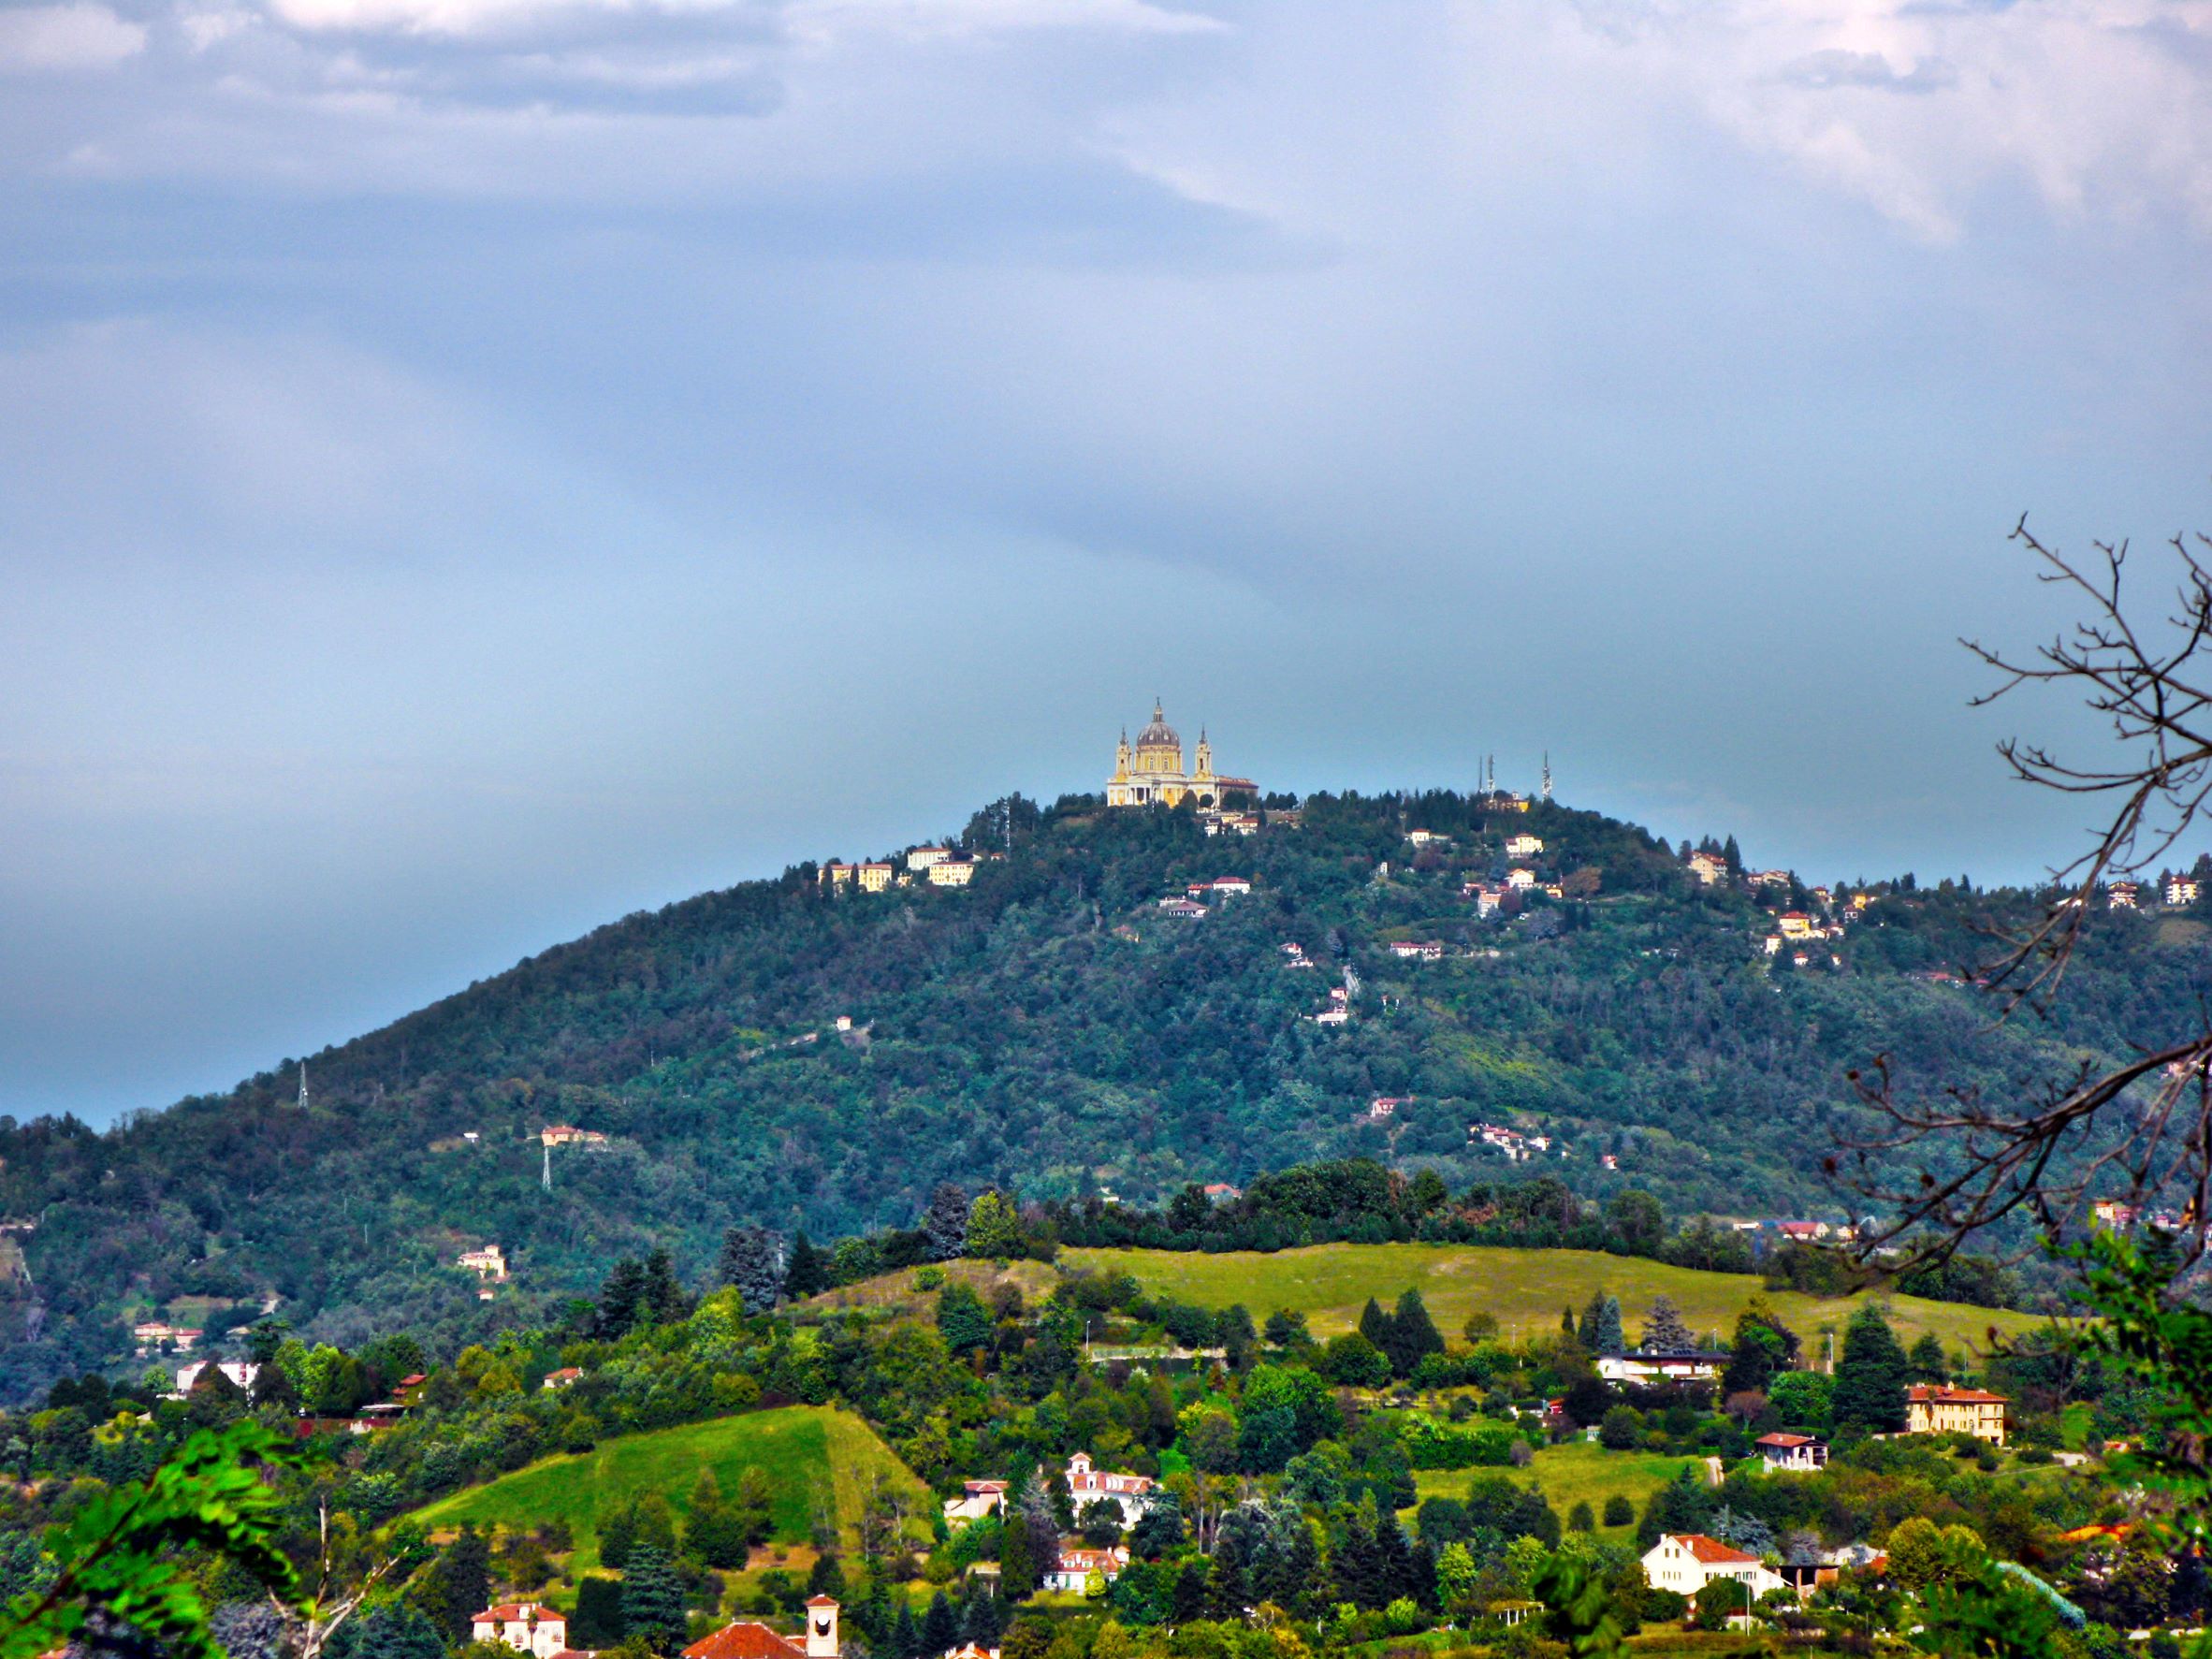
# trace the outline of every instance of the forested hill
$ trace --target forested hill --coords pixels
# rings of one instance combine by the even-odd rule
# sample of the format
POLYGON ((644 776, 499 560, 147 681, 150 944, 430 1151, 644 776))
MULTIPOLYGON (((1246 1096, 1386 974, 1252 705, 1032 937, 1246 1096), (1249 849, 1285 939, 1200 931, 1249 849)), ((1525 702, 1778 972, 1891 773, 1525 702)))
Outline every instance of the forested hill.
POLYGON ((1629 825, 1547 803, 1515 813, 1442 793, 1415 799, 1311 798, 1300 822, 1210 838, 1191 814, 1000 802, 970 824, 971 848, 1004 850, 965 887, 825 892, 812 866, 611 924, 310 1062, 311 1105, 298 1107, 297 1063, 101 1134, 69 1121, 0 1122, 0 1204, 31 1274, 0 1311, 0 1392, 124 1351, 124 1326, 151 1316, 223 1331, 275 1295, 297 1329, 356 1341, 376 1328, 459 1329, 595 1286, 610 1259, 664 1243, 693 1277, 734 1221, 823 1234, 912 1220, 936 1183, 1001 1184, 1027 1198, 1151 1198, 1189 1180, 1232 1182, 1310 1157, 1364 1153, 1464 1183, 1552 1173, 1590 1199, 1636 1185, 1679 1214, 1839 1213, 1817 1171, 1851 1108, 1845 1068, 1887 1050, 1905 1070, 2014 1092, 2047 1070, 2061 1043, 2114 1055, 2178 1028, 2211 987, 2202 924, 2176 913, 2100 915, 2056 1027, 1991 1029, 1986 999, 1932 976, 1987 949, 1974 929, 2029 898, 1885 883, 1841 939, 1765 953, 1774 910, 1820 903, 1792 888, 1700 887, 1673 851, 1629 825), (1542 838, 1528 866, 1568 896, 1530 895, 1482 920, 1463 884, 1506 875, 1507 837, 1542 838), (517 1273, 488 1307, 454 1255, 496 1241, 517 1273), (1469 1143, 1478 1120, 1555 1138, 1535 1165, 1469 1143), (1219 875, 1249 878, 1249 894, 1208 898, 1203 918, 1174 917, 1157 902, 1219 875), (604 1147, 560 1146, 543 1191, 541 1129, 560 1123, 604 1133, 604 1147), (1350 1019, 1338 1027, 1310 1020, 1348 982, 1350 1019), (1443 960, 1401 960, 1391 940, 1440 940, 1443 960), (1416 850, 1409 827, 1450 837, 1416 850))

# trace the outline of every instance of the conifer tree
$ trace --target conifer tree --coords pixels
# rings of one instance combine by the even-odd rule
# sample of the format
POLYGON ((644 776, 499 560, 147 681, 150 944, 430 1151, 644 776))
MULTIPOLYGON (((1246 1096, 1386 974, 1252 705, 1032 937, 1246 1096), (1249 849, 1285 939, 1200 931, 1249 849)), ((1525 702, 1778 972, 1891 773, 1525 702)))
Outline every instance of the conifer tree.
POLYGON ((796 1232, 791 1251, 783 1286, 783 1295, 786 1300, 797 1300, 816 1294, 829 1287, 829 1277, 820 1253, 816 1250, 805 1230, 796 1232))
POLYGON ((947 1182, 937 1187, 922 1221, 922 1228, 927 1236, 927 1253, 932 1260, 945 1261, 956 1259, 966 1251, 969 1201, 964 1189, 947 1182))
POLYGON ((1619 1354, 1626 1347, 1619 1300, 1600 1289, 1594 1292, 1584 1311, 1577 1334, 1583 1348, 1593 1355, 1619 1354))
POLYGON ((1418 1288, 1408 1288, 1399 1298, 1389 1326, 1392 1346, 1388 1351, 1394 1370, 1401 1375, 1409 1375, 1425 1356, 1445 1351, 1445 1342, 1428 1312, 1418 1288))
POLYGON ((921 1652, 929 1656, 940 1655, 957 1647, 959 1638, 959 1622, 944 1592, 940 1589, 933 1596, 921 1625, 921 1652))
POLYGON ((656 1546, 640 1544, 632 1553, 625 1570, 620 1595, 625 1637, 642 1640, 657 1653, 669 1653, 681 1645, 687 1626, 683 1590, 667 1553, 656 1546))
POLYGON ((1644 1323, 1642 1343, 1647 1351, 1678 1352, 1692 1349, 1695 1345, 1694 1336, 1672 1299, 1663 1294, 1653 1300, 1644 1323))
POLYGON ((473 1615, 488 1606, 489 1554, 488 1543, 473 1523, 467 1523, 441 1558, 436 1572, 444 1596, 446 1618, 444 1632, 449 1640, 458 1643, 470 1639, 473 1615))
POLYGON ((1940 1339, 1932 1332, 1926 1332, 1917 1340, 1911 1350, 1910 1361, 1913 1378, 1919 1381, 1941 1384, 1948 1380, 1948 1366, 1940 1339))
POLYGON ((736 1288, 747 1313, 763 1313, 774 1307, 784 1282, 779 1243, 772 1233, 755 1227, 733 1227, 725 1232, 718 1265, 719 1282, 736 1288))
POLYGON ((1393 1352, 1394 1332, 1390 1316, 1382 1309, 1375 1298, 1369 1297, 1358 1324, 1358 1332, 1387 1358, 1393 1352))
POLYGON ((1839 1429, 1853 1424, 1875 1433, 1897 1433, 1906 1426, 1905 1392, 1911 1363, 1879 1308, 1870 1302, 1855 1312, 1846 1327, 1832 1400, 1832 1419, 1839 1429))
POLYGON ((913 1617, 911 1606, 902 1597, 899 1603, 891 1639, 894 1659, 916 1659, 922 1651, 921 1630, 913 1617))

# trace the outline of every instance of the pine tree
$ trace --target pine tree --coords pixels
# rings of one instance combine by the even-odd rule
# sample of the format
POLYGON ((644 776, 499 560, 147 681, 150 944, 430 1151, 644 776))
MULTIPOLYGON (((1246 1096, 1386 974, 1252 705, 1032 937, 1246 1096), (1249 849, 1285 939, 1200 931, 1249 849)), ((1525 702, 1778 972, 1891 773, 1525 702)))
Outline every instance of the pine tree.
POLYGON ((674 1323, 688 1317, 692 1303, 675 1274, 671 1255, 664 1247, 658 1247, 651 1252, 643 1265, 640 1301, 644 1316, 654 1327, 674 1323))
POLYGON ((639 1262, 626 1259, 618 1261, 603 1284, 593 1321, 593 1335, 601 1341, 616 1341, 628 1334, 639 1322, 645 1288, 644 1267, 639 1262))
POLYGON ((921 1651, 927 1655, 940 1655, 955 1648, 959 1640, 959 1621, 943 1591, 939 1590, 933 1595, 921 1627, 921 1651))
POLYGON ((641 1545, 632 1552, 624 1573, 621 1591, 621 1608, 625 1637, 641 1639, 657 1653, 669 1653, 683 1643, 686 1627, 686 1611, 682 1588, 669 1556, 656 1546, 641 1545))
POLYGON ((621 1581, 609 1576, 585 1575, 578 1582, 575 1617, 571 1620, 569 1633, 572 1645, 582 1651, 597 1651, 617 1646, 623 1638, 621 1581))
POLYGON ((1358 1328, 1358 1332, 1388 1359, 1393 1352, 1395 1333, 1390 1316, 1382 1309, 1374 1298, 1370 1296, 1361 1314, 1358 1328))
POLYGON ((1832 1419, 1839 1428, 1853 1424, 1875 1433, 1894 1433, 1905 1428, 1905 1392, 1911 1363, 1878 1307, 1870 1302, 1854 1315, 1846 1327, 1832 1400, 1832 1419))
POLYGON ((1923 1334, 1914 1344, 1910 1354, 1912 1374, 1915 1380, 1941 1384, 1948 1379, 1948 1366, 1940 1339, 1932 1332, 1923 1334))
POLYGON ((748 1554, 744 1525, 736 1512, 726 1503, 711 1468, 702 1468, 691 1493, 689 1516, 683 1532, 687 1550, 712 1567, 728 1568, 742 1566, 748 1554))
POLYGON ((791 1251, 783 1286, 783 1295, 786 1300, 799 1300, 815 1294, 828 1288, 829 1279, 822 1259, 805 1230, 796 1233, 791 1251))
POLYGON ((747 1313, 763 1313, 774 1307, 783 1284, 783 1270, 779 1244, 774 1234, 755 1227, 732 1227, 725 1233, 718 1266, 718 1277, 721 1283, 736 1288, 747 1313))
POLYGON ((1585 1309, 1577 1333, 1581 1346, 1592 1355, 1620 1354, 1626 1347, 1619 1300, 1600 1289, 1594 1292, 1585 1309))
POLYGON ((1642 1345, 1646 1350, 1663 1352, 1680 1352, 1695 1347, 1695 1338, 1672 1299, 1663 1294, 1653 1300, 1644 1324, 1642 1345))
POLYGON ((451 1642, 465 1642, 471 1635, 473 1615, 488 1606, 489 1554, 488 1543, 472 1523, 464 1525, 459 1535, 446 1549, 438 1564, 437 1574, 444 1591, 447 1620, 444 1633, 451 1642))
POLYGON ((891 1639, 894 1659, 916 1659, 922 1651, 921 1632, 912 1613, 911 1606, 902 1597, 898 1607, 891 1639))
POLYGON ((1446 1346, 1432 1318, 1418 1289, 1410 1288, 1401 1294, 1390 1320, 1391 1348, 1388 1350, 1395 1372, 1402 1375, 1409 1375, 1421 1360, 1432 1353, 1443 1353, 1446 1346))
POLYGON ((927 1252, 933 1261, 945 1261, 959 1258, 966 1250, 969 1201, 964 1190, 950 1182, 937 1186, 922 1222, 923 1230, 928 1235, 927 1252))

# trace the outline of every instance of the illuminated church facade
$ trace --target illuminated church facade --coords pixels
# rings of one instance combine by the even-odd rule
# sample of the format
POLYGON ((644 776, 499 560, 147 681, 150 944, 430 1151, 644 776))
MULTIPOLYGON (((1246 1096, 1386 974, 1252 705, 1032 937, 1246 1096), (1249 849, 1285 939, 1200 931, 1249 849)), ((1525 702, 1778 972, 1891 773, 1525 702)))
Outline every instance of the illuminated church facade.
POLYGON ((1125 729, 1117 749, 1113 772, 1106 786, 1108 807, 1180 806, 1187 796, 1200 810, 1219 810, 1230 794, 1258 797, 1258 787, 1251 779, 1218 775, 1214 768, 1210 744, 1202 729, 1192 766, 1186 771, 1184 748, 1179 734, 1165 722, 1163 707, 1157 700, 1151 722, 1141 731, 1133 747, 1125 729))

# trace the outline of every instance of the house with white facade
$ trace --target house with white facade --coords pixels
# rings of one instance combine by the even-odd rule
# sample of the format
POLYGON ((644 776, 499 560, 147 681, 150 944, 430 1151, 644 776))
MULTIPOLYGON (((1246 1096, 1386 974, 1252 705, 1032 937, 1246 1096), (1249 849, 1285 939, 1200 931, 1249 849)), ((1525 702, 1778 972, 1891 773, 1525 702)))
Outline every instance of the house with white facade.
POLYGON ((1732 1579, 1746 1586, 1753 1600, 1773 1589, 1787 1588, 1787 1581, 1762 1564, 1759 1558, 1702 1534, 1665 1535, 1641 1559, 1650 1586, 1694 1597, 1715 1579, 1732 1579))
POLYGON ((472 1639, 476 1642, 499 1642, 540 1659, 552 1659, 568 1649, 566 1617, 557 1609, 531 1600, 497 1605, 471 1615, 472 1639))

